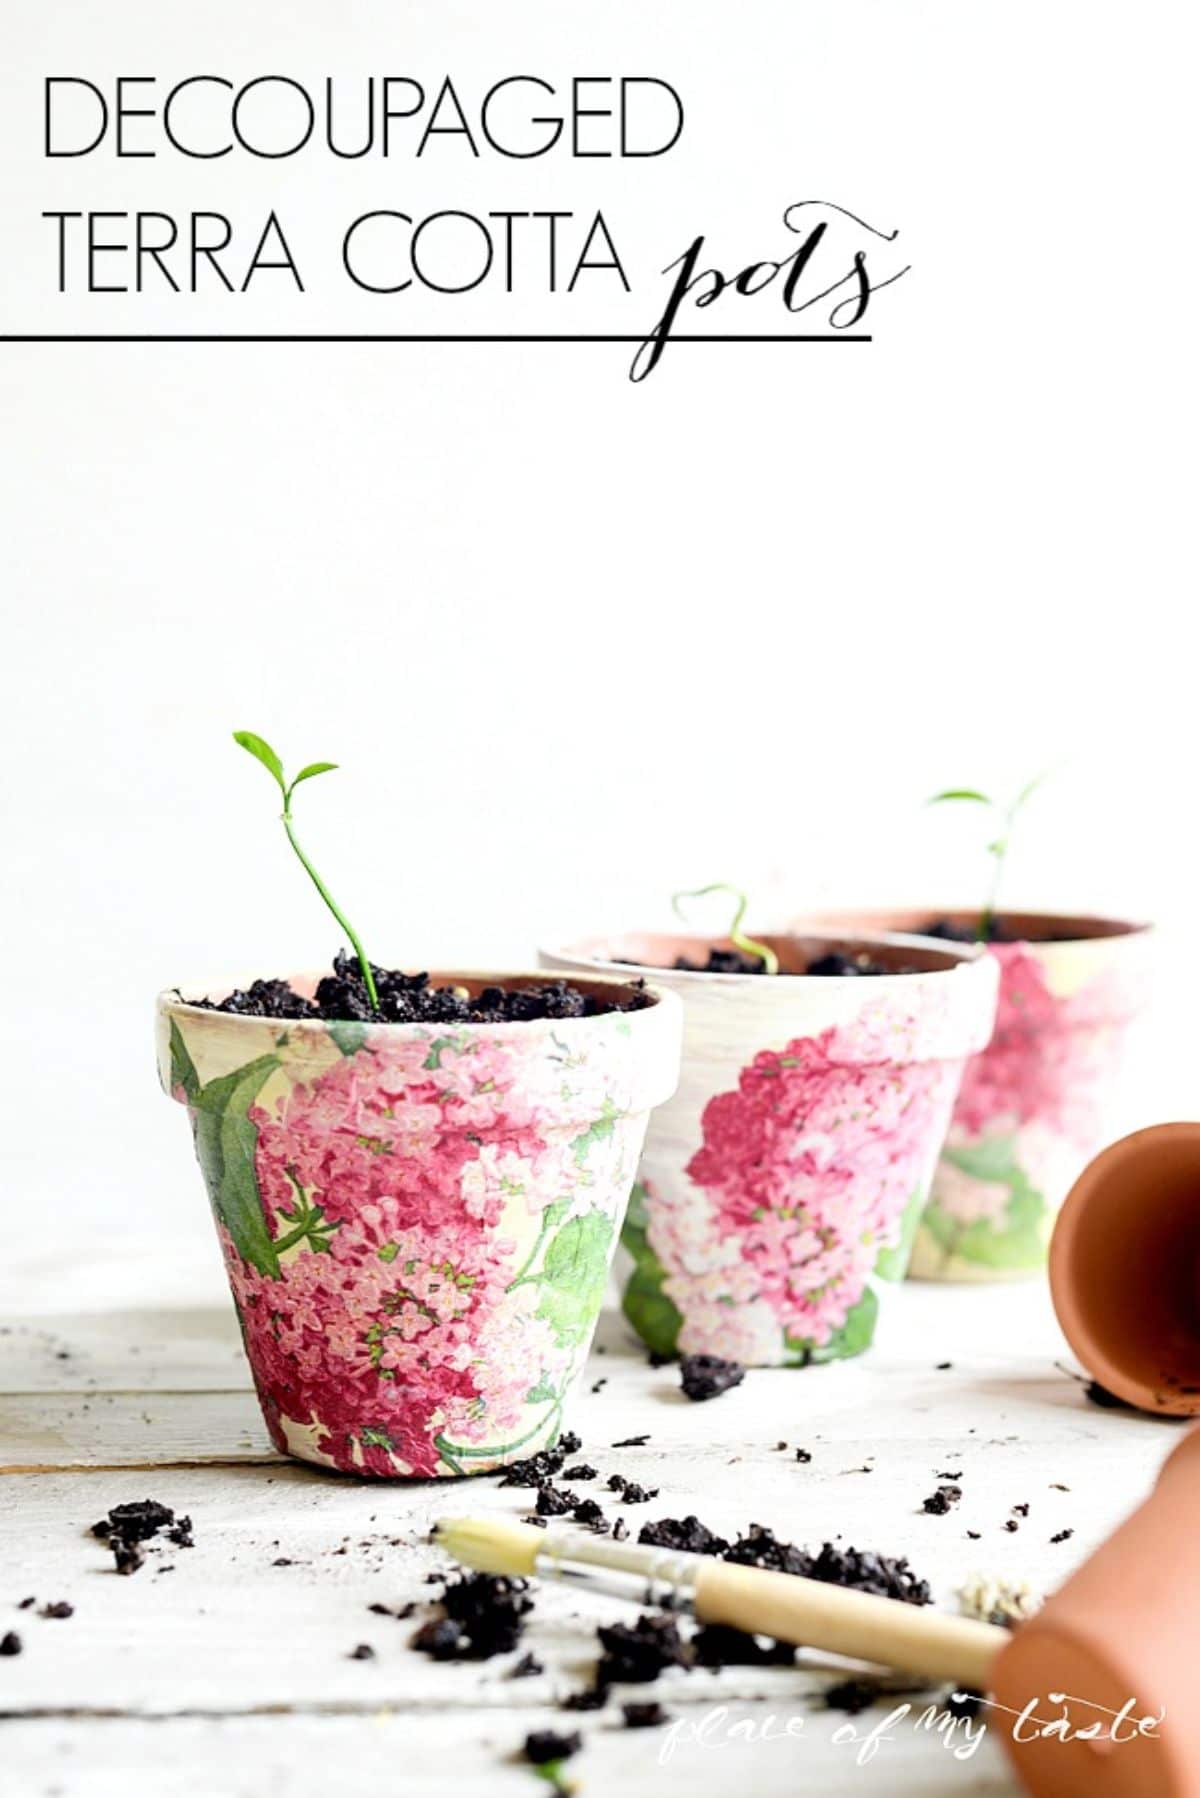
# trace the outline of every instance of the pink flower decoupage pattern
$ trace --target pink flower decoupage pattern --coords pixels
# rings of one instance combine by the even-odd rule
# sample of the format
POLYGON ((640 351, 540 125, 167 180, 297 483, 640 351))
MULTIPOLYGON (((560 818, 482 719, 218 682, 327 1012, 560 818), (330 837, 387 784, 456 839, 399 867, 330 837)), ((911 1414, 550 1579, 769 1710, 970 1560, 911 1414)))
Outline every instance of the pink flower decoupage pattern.
POLYGON ((906 1222, 923 1196, 954 1097, 958 1062, 902 1059, 905 1028, 868 1010, 857 1020, 758 1054, 741 1072, 736 1089, 709 1098, 701 1117, 702 1141, 686 1165, 686 1181, 667 1181, 646 1195, 647 1242, 662 1271, 661 1291, 680 1315, 677 1345, 682 1352, 709 1352, 762 1365, 853 1352, 870 1341, 874 1309, 852 1340, 853 1312, 862 1305, 881 1254, 899 1247, 906 1222))
POLYGON ((247 1115, 257 1134, 253 1171, 279 1259, 277 1279, 243 1259, 224 1227, 220 1233, 250 1359, 273 1437, 281 1448, 298 1446, 346 1471, 427 1475, 505 1453, 510 1434, 547 1435, 591 1328, 571 1293, 546 1293, 544 1270, 551 1266, 557 1228, 570 1238, 558 1257, 582 1289, 603 1279, 614 1220, 596 1207, 616 1204, 626 1150, 625 1125, 596 1082, 596 1124, 582 1135, 562 1128, 558 1115, 567 1092, 577 1109, 590 1076, 585 1055, 555 1064, 517 1054, 510 1044, 447 1037, 428 1043, 364 1047, 247 1115))
POLYGON ((1001 973, 996 1026, 990 1045, 968 1061, 924 1226, 940 1252, 997 1267, 1034 1268, 1043 1261, 1053 1206, 1102 1139, 1104 1109, 1118 1073, 1128 1021, 1138 997, 1115 970, 1101 972, 1070 993, 1053 992, 1041 957, 1025 943, 991 945, 1001 973))
POLYGON ((1119 1031, 1113 1027, 1113 981, 1102 976, 1074 993, 1059 997, 1051 991, 1040 959, 1023 944, 995 945, 991 951, 1002 964, 996 1025, 990 1047, 968 1061, 955 1114, 955 1133, 968 1141, 996 1128, 1012 1128, 1036 1122, 1088 1152, 1094 1141, 1099 1088, 1106 1083, 1120 1051, 1119 1031))

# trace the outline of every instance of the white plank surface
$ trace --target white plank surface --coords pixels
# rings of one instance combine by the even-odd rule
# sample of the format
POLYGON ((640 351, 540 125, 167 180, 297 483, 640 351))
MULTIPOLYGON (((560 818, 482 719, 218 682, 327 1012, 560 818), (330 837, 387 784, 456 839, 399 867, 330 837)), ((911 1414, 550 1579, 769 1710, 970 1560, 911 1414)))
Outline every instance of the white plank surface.
MULTIPOLYGON (((81 1308, 68 1317, 27 1308, 0 1336, 0 1465, 11 1471, 0 1482, 0 1629, 17 1628, 26 1651, 0 1662, 0 1791, 90 1798, 106 1793, 301 1798, 338 1789, 535 1793, 544 1789, 514 1756, 527 1729, 555 1724, 583 1730, 586 1750, 571 1765, 583 1792, 718 1794, 743 1779, 757 1792, 999 1793, 1013 1790, 993 1741, 961 1760, 905 1718, 863 1767, 841 1717, 822 1706, 829 1673, 802 1668, 676 1674, 656 1689, 684 1732, 663 1765, 664 1732, 625 1732, 611 1714, 564 1715, 554 1703, 585 1680, 596 1653, 594 1624, 627 1614, 619 1604, 544 1586, 526 1638, 548 1671, 513 1683, 504 1663, 436 1665, 406 1647, 414 1624, 369 1614, 370 1602, 428 1604, 427 1574, 443 1564, 425 1540, 441 1510, 528 1510, 532 1494, 493 1481, 361 1484, 273 1457, 258 1419, 232 1316, 205 1264, 188 1298, 156 1310, 119 1307, 140 1290, 73 1277, 81 1308), (162 1548, 135 1577, 121 1579, 88 1528, 111 1504, 151 1495, 193 1516, 196 1548, 162 1548), (76 1615, 59 1622, 16 1607, 24 1596, 72 1602, 76 1615), (365 1640, 378 1651, 374 1661, 352 1661, 348 1651, 365 1640), (99 1305, 106 1285, 119 1308, 99 1305)), ((606 1316, 573 1421, 594 1464, 661 1486, 655 1502, 626 1510, 629 1522, 692 1510, 729 1533, 757 1520, 798 1541, 842 1540, 909 1556, 947 1605, 968 1573, 985 1569, 1049 1589, 1142 1494, 1176 1434, 1172 1426, 1091 1407, 1058 1361, 1064 1353, 1040 1286, 969 1291, 910 1286, 893 1297, 891 1331, 872 1357, 826 1369, 760 1372, 714 1403, 694 1407, 681 1398, 674 1369, 650 1369, 615 1314, 606 1316), (925 1515, 920 1503, 946 1471, 961 1473, 963 1504, 945 1517, 925 1515), (615 1439, 646 1431, 645 1448, 612 1449, 615 1439), (1015 1533, 1003 1528, 1017 1502, 1031 1506, 1015 1533)), ((877 1707, 851 1722, 860 1737, 883 1722, 877 1707)))

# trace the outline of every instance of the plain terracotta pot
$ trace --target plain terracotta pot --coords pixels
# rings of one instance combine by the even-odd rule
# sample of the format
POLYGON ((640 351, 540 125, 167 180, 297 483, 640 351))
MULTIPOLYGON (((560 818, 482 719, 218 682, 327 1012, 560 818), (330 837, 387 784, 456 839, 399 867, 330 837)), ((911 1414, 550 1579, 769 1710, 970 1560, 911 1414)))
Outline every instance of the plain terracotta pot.
MULTIPOLYGON (((966 1281, 1007 1280, 1032 1276, 1043 1268, 1055 1215, 1075 1177, 1111 1134, 1111 1121, 1131 1029, 1147 1000, 1153 935, 1148 926, 1119 920, 1004 911, 1004 920, 1021 940, 987 945, 1001 972, 996 1026, 990 1044, 968 1064, 925 1214, 915 1240, 910 1270, 914 1277, 966 1281), (1068 935, 1061 941, 1038 940, 1049 932, 1068 935)), ((822 913, 802 920, 804 927, 916 932, 936 916, 973 929, 979 916, 975 911, 911 909, 822 913)))
POLYGON ((1197 1732, 1196 1688, 1200 1649, 1200 1528, 1200 1431, 1192 1430, 1169 1457, 1151 1496, 1018 1632, 1000 1655, 990 1682, 994 1700, 1008 1712, 986 1711, 989 1730, 1003 1741, 1024 1784, 1038 1798, 1200 1798, 1200 1736, 1197 1732), (1031 1716, 1048 1724, 1066 1715, 1075 1731, 1099 1727, 1110 1739, 1082 1740, 1038 1735, 1036 1722, 1016 1728, 1015 1719, 1032 1703, 1031 1716), (1137 1720, 1162 1718, 1152 1732, 1138 1735, 1137 1720), (1115 1727, 1111 1719, 1126 1707, 1129 1720, 1115 1727))
MULTIPOLYGON (((158 998, 158 1060, 163 1087, 187 1106, 264 1417, 277 1448, 301 1459, 364 1476, 441 1476, 487 1471, 548 1445, 559 1433, 564 1404, 586 1358, 651 1108, 675 1089, 680 1054, 681 1008, 675 995, 652 987, 648 1007, 581 1018, 487 1024, 373 1024, 274 1020, 201 1008, 167 992, 158 998)), ((431 976, 440 985, 536 984, 542 975, 451 973, 431 976)), ((293 988, 311 995, 317 977, 295 976, 293 988)), ((586 990, 606 997, 613 982, 583 981, 586 990)))
POLYGON ((618 972, 630 960, 684 1000, 684 1068, 677 1095, 653 1118, 621 1241, 633 1259, 622 1302, 627 1315, 648 1345, 660 1353, 711 1353, 752 1365, 805 1365, 859 1353, 871 1343, 885 1283, 901 1278, 966 1058, 988 1040, 995 1004, 996 966, 971 946, 839 938, 767 938, 784 970, 777 977, 676 971, 677 956, 705 962, 714 938, 633 933, 541 952, 542 965, 573 973, 618 972), (868 950, 895 969, 913 965, 920 971, 865 977, 804 976, 809 961, 833 949, 868 950))
POLYGON ((1200 1414, 1200 1123, 1169 1123, 1137 1131, 1107 1148, 1084 1169, 1063 1206, 1051 1244, 1050 1277, 1055 1308, 1065 1335, 1085 1368, 1105 1387, 1134 1406, 1175 1416, 1200 1414))

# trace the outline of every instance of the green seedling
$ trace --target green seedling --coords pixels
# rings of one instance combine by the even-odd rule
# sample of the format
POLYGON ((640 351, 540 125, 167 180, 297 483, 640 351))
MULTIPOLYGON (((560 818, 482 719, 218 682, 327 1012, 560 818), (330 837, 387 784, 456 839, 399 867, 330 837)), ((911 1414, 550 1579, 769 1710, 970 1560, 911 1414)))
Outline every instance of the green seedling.
POLYGON ((981 911, 978 935, 980 942, 989 940, 996 917, 1001 884, 1014 826, 1026 803, 1047 777, 1045 771, 1027 783, 1010 803, 1005 804, 976 789, 964 788, 947 789, 934 795, 926 802, 931 805, 953 802, 962 802, 984 806, 995 820, 993 838, 987 845, 987 851, 992 859, 991 873, 984 905, 981 911))
POLYGON ((775 975, 779 973, 779 959, 771 948, 743 934, 741 928, 748 904, 748 897, 728 883, 713 883, 699 889, 679 892, 672 896, 672 906, 677 916, 686 921, 680 901, 700 898, 719 892, 727 894, 736 902, 736 908, 726 933, 729 939, 741 953, 761 960, 766 974, 775 975))
POLYGON ((234 740, 266 768, 278 785, 283 798, 282 822, 293 850, 327 906, 348 938, 357 957, 372 1008, 379 1011, 378 998, 370 963, 358 937, 300 844, 296 836, 291 808, 293 792, 300 783, 323 773, 335 770, 337 765, 330 762, 316 762, 306 765, 288 782, 279 756, 263 738, 250 731, 234 731, 234 740))

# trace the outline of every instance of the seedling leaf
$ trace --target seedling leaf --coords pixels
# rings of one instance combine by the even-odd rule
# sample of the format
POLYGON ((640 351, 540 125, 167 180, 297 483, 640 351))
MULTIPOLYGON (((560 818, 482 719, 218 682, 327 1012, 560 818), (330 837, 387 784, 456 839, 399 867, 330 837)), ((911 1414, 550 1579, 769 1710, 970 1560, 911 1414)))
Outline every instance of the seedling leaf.
POLYGON ((926 803, 931 805, 947 801, 967 801, 983 805, 994 814, 994 821, 1000 825, 1000 830, 986 845, 988 855, 992 858, 992 870, 987 897, 980 915, 978 936, 981 943, 989 940, 997 913, 1000 886, 1010 845, 1011 830, 1026 802, 1048 776, 1045 770, 1027 783, 1006 807, 978 790, 967 788, 947 789, 932 796, 926 803))
POLYGON ((308 763, 288 785, 279 756, 263 738, 250 731, 234 731, 234 740, 264 765, 276 781, 283 796, 282 822, 292 848, 326 905, 346 934, 356 954, 372 1009, 378 1013, 379 1002, 372 968, 359 938, 336 903, 315 867, 301 846, 296 835, 291 809, 291 801, 295 786, 304 780, 335 768, 336 764, 325 762, 308 763))
POLYGON ((1014 815, 1021 810, 1027 801, 1048 777, 1049 770, 1044 770, 1026 784, 1014 800, 1010 809, 1010 815, 1014 815))
POLYGON ((778 958, 773 949, 743 933, 741 928, 748 904, 747 895, 729 883, 715 882, 696 890, 678 892, 672 895, 672 906, 677 916, 684 918, 681 900, 699 898, 718 892, 728 894, 735 902, 735 911, 727 932, 729 939, 741 953, 762 960, 765 974, 776 975, 780 972, 778 958))
POLYGON ((295 786, 306 780, 328 771, 335 771, 339 765, 331 762, 315 762, 304 767, 292 780, 288 789, 289 793, 294 790, 295 786))
POLYGON ((264 738, 250 731, 235 731, 232 736, 239 745, 263 764, 273 776, 282 791, 286 791, 283 767, 280 758, 264 738))

